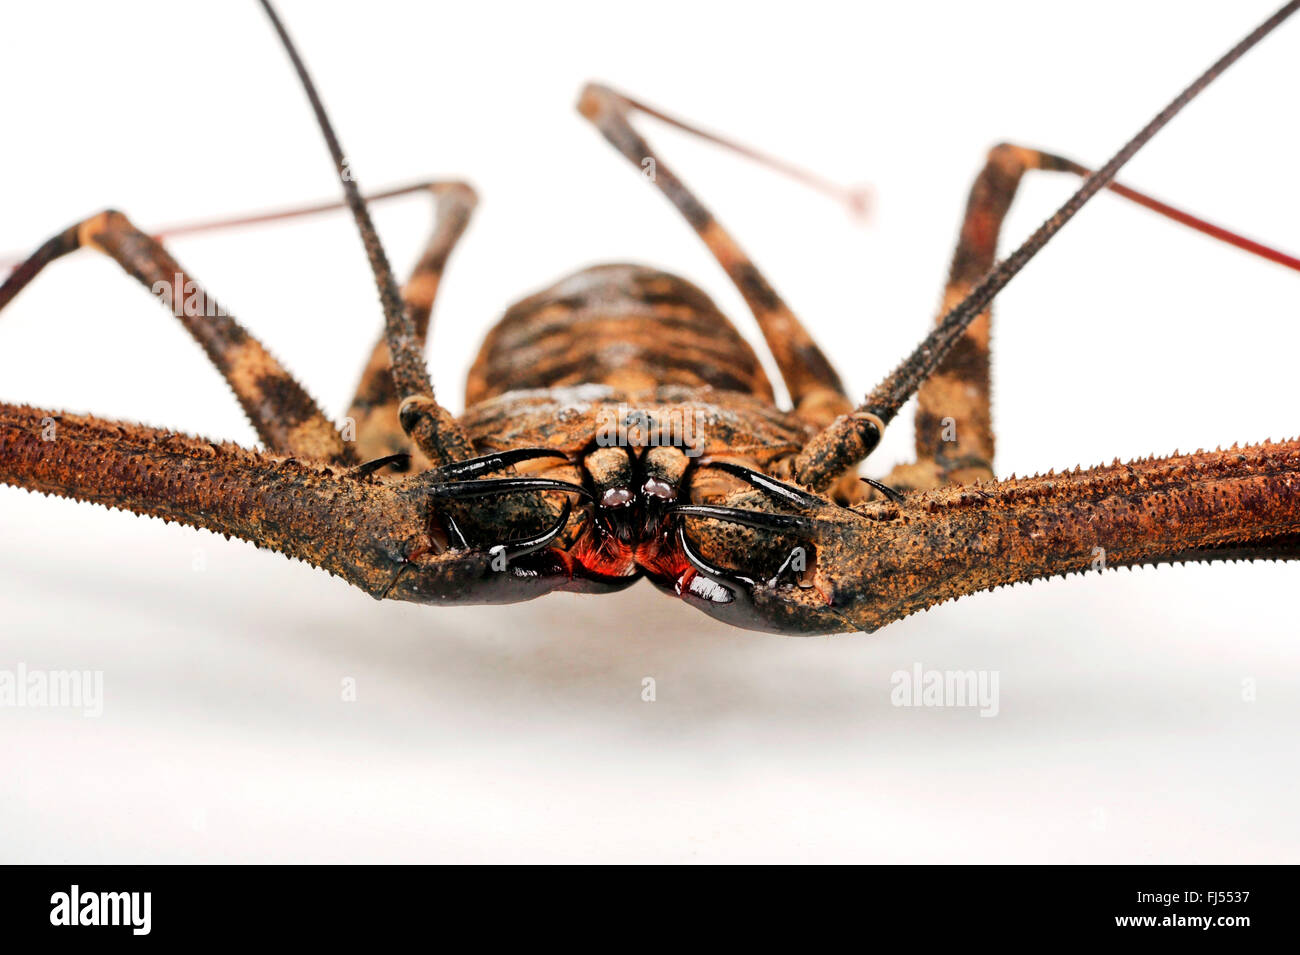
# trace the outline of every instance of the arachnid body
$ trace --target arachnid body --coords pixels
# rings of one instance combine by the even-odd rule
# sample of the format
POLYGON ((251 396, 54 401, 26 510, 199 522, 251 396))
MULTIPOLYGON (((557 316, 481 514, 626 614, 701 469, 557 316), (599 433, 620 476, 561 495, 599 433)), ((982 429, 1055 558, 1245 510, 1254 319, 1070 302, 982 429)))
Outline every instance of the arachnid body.
MULTIPOLYGON (((1296 8, 1292 2, 1226 55, 1096 174, 1060 157, 1007 144, 994 149, 973 188, 940 319, 921 345, 860 404, 850 399, 820 348, 737 244, 632 126, 637 111, 676 122, 609 88, 587 87, 581 111, 628 160, 645 169, 715 256, 751 308, 793 403, 782 411, 757 357, 710 298, 684 278, 636 265, 601 266, 577 273, 513 306, 490 333, 471 371, 465 414, 455 419, 434 398, 422 352, 441 272, 474 207, 474 193, 462 184, 439 182, 370 198, 427 188, 437 200, 437 225, 415 273, 399 292, 349 169, 309 81, 307 87, 371 258, 387 323, 350 410, 355 442, 328 421, 302 387, 149 236, 116 211, 96 215, 52 237, 0 287, 2 308, 50 261, 83 247, 104 251, 163 299, 224 374, 267 447, 265 454, 132 425, 14 405, 0 405, 0 481, 222 531, 311 562, 380 597, 432 603, 511 601, 560 590, 598 593, 621 589, 641 578, 739 626, 793 633, 871 630, 934 603, 1001 584, 1089 569, 1103 540, 1108 567, 1163 561, 1295 556, 1300 542, 1300 441, 1175 457, 1022 480, 995 480, 988 388, 989 304, 1000 289, 1092 195, 1106 186, 1148 205, 1154 202, 1112 181, 1121 165, 1204 86, 1296 8), (999 227, 1023 174, 1037 169, 1081 175, 1084 183, 1062 210, 1002 264, 995 262, 999 227), (911 395, 918 394, 917 459, 874 488, 857 482, 855 470, 911 395)), ((1240 245, 1249 244, 1165 206, 1156 209, 1240 245)))

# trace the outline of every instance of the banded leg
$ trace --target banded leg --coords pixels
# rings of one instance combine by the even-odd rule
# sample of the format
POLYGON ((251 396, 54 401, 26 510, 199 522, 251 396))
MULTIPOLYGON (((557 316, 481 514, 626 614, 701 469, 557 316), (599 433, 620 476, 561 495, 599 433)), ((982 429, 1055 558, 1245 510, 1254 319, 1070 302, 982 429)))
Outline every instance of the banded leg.
POLYGON ((946 312, 915 349, 849 414, 842 415, 809 441, 792 465, 799 483, 815 489, 826 489, 849 473, 879 445, 885 429, 908 399, 920 389, 961 339, 968 326, 987 310, 994 298, 1091 198, 1112 183, 1121 168, 1159 131, 1214 80, 1268 34, 1300 8, 1300 0, 1291 0, 1201 73, 1099 169, 1089 175, 1075 193, 1007 258, 988 271, 964 299, 946 312))
POLYGON ((0 288, 0 310, 8 304, 48 263, 86 246, 105 253, 140 283, 151 289, 184 325, 228 383, 262 441, 273 451, 309 460, 349 462, 352 458, 339 433, 301 386, 239 322, 225 312, 154 239, 139 230, 119 212, 108 210, 77 224, 52 237, 11 273, 0 288))
MULTIPOLYGON (((837 374, 808 332, 731 236, 665 164, 631 125, 631 113, 637 110, 693 132, 699 132, 607 87, 591 84, 583 90, 578 108, 616 148, 639 168, 646 159, 654 162, 654 183, 686 219, 725 270, 754 315, 786 385, 797 415, 822 428, 852 407, 837 374)), ((722 142, 717 137, 705 134, 711 141, 722 142)))
MULTIPOLYGON (((390 354, 385 336, 381 335, 370 356, 347 416, 355 423, 357 453, 362 460, 371 460, 403 452, 412 453, 411 467, 418 471, 429 467, 428 459, 411 445, 399 420, 400 399, 394 381, 390 354)), ((434 231, 401 294, 414 322, 415 332, 422 348, 427 339, 432 307, 448 257, 467 226, 477 201, 475 193, 468 184, 457 182, 427 183, 436 203, 434 231)))
MULTIPOLYGON (((991 417, 989 363, 991 323, 991 306, 971 322, 955 345, 917 392, 918 403, 915 415, 915 463, 897 466, 886 480, 889 485, 912 489, 991 479, 995 443, 991 417)), ((1057 157, 1004 144, 994 147, 972 187, 937 321, 968 296, 978 282, 994 265, 1001 227, 1026 169, 1062 168, 1048 163, 1057 157)))
MULTIPOLYGON (((427 340, 429 319, 443 269, 449 255, 466 228, 478 199, 470 184, 456 181, 420 181, 364 195, 366 205, 422 193, 433 195, 435 203, 435 229, 401 296, 409 310, 421 345, 427 340)), ((403 432, 398 416, 399 401, 392 376, 392 364, 384 333, 373 349, 347 415, 355 432, 356 458, 365 461, 400 453, 410 453, 416 471, 428 467, 428 459, 414 447, 403 432)), ((347 201, 335 200, 259 213, 174 224, 159 229, 153 234, 156 239, 287 221, 347 209, 347 201)))
MULTIPOLYGON (((917 392, 915 426, 916 462, 896 467, 886 481, 894 486, 914 489, 992 479, 995 442, 990 410, 990 306, 973 321, 917 392)), ((1066 172, 1086 178, 1091 173, 1086 167, 1058 155, 1010 144, 995 145, 972 187, 937 321, 964 300, 994 265, 1001 228, 1024 173, 1031 170, 1066 172)), ((1122 184, 1112 181, 1106 188, 1175 221, 1287 267, 1300 270, 1299 260, 1176 209, 1122 184)))
POLYGON ((475 457, 475 451, 472 443, 453 415, 436 400, 423 349, 423 341, 416 334, 415 322, 405 303, 358 184, 308 71, 285 27, 269 0, 262 0, 262 6, 289 58, 306 94, 330 155, 344 193, 344 198, 363 242, 384 316, 386 341, 392 360, 392 375, 396 391, 402 400, 399 409, 399 421, 403 430, 435 465, 441 466, 475 457))

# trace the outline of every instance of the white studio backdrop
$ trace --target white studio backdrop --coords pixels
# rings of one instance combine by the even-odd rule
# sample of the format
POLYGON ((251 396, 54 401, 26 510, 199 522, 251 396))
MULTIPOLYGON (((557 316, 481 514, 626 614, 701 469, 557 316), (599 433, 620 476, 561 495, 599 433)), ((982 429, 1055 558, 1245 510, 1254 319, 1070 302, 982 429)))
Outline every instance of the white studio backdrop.
MULTIPOLYGON (((380 604, 325 574, 213 534, 0 488, 0 666, 103 671, 104 714, 0 707, 0 861, 466 860, 1296 861, 1300 669, 1292 566, 1265 564, 1118 571, 1007 589, 942 606, 871 635, 794 639, 729 630, 642 585, 607 598, 558 595, 520 606, 445 609, 380 604), (893 706, 891 674, 916 667, 997 673, 999 712, 893 706)), ((283 0, 279 8, 316 78, 361 185, 373 189, 425 177, 468 178, 482 202, 440 290, 429 362, 442 399, 459 410, 466 371, 484 333, 511 301, 585 264, 632 260, 668 268, 704 286, 755 344, 760 341, 742 302, 686 224, 573 109, 581 84, 593 78, 842 181, 872 183, 878 203, 866 229, 822 197, 648 120, 642 131, 739 239, 833 357, 854 393, 865 392, 914 345, 933 317, 969 186, 989 145, 1009 139, 1099 165, 1192 78, 1270 13, 1274 3, 1095 2, 1083 8, 1037 3, 336 3, 283 0)), ((5 94, 0 249, 29 250, 58 229, 110 205, 144 226, 334 198, 338 185, 303 95, 256 3, 83 2, 15 5, 0 36, 0 86, 5 94)), ((1298 277, 1102 194, 997 300, 994 355, 998 471, 1020 474, 1297 434, 1298 277)), ((133 420, 253 445, 254 435, 225 386, 172 318, 109 262, 85 254, 54 264, 0 316, 0 398, 133 420)), ((1300 23, 1287 23, 1217 82, 1129 165, 1123 181, 1294 253, 1300 246, 1299 130, 1291 94, 1300 78, 1300 23)), ((174 241, 173 253, 340 417, 381 322, 361 247, 346 218, 338 217, 174 241)), ((1006 225, 1004 247, 1027 234, 1077 186, 1069 177, 1030 174, 1006 225)), ((398 270, 411 265, 431 222, 417 198, 375 210, 398 270)), ((866 467, 879 476, 910 451, 910 408, 866 467)))

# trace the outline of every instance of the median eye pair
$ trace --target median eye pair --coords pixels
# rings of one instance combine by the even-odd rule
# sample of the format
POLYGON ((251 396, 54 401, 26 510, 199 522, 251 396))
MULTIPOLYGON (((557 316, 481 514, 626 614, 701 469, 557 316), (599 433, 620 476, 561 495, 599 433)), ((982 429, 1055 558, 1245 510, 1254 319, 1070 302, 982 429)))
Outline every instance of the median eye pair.
POLYGON ((671 503, 677 499, 677 490, 685 474, 688 460, 680 448, 668 446, 647 448, 638 456, 636 448, 600 447, 585 456, 583 465, 590 480, 597 500, 602 508, 616 509, 631 506, 639 500, 646 503, 671 503))
MULTIPOLYGON (((676 499, 676 491, 673 486, 662 480, 654 477, 647 477, 640 489, 640 494, 649 500, 654 499, 667 503, 676 499)), ((617 508, 630 505, 635 501, 636 495, 626 487, 611 487, 603 492, 599 502, 602 507, 617 508)))

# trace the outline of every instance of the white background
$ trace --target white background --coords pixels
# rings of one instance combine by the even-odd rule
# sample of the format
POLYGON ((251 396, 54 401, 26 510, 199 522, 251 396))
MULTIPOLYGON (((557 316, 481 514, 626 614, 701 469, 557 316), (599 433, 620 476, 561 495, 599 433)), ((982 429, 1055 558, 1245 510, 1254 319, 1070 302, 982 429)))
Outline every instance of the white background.
MULTIPOLYGON (((732 631, 642 586, 605 599, 560 595, 513 607, 445 609, 380 604, 321 572, 212 534, 0 488, 0 666, 103 669, 107 703, 99 721, 60 711, 0 709, 0 861, 459 860, 1296 861, 1300 673, 1293 566, 1260 564, 1111 572, 968 597, 868 635, 794 639, 732 631), (928 668, 998 670, 1002 712, 892 707, 889 674, 919 662, 928 668), (356 679, 359 701, 340 703, 340 680, 356 679), (657 702, 641 702, 644 676, 657 679, 657 702)), ((595 78, 842 180, 873 183, 878 214, 865 230, 824 199, 657 125, 643 130, 737 236, 834 357, 855 394, 867 390, 913 346, 933 315, 969 185, 990 144, 1018 140, 1098 165, 1193 77, 1272 10, 1273 2, 839 4, 282 2, 282 12, 317 80, 363 188, 432 176, 469 178, 483 199, 438 300, 430 363, 443 400, 460 408, 465 372, 484 333, 510 301, 584 264, 631 259, 666 267, 704 285, 755 342, 744 304, 674 210, 573 111, 582 82, 595 78)), ((8 8, 0 48, 3 125, 0 249, 31 249, 55 230, 111 204, 144 226, 335 197, 333 169, 282 51, 254 3, 44 3, 8 8)), ((1103 194, 1000 297, 994 338, 999 469, 1004 475, 1294 435, 1299 278, 1103 194)), ((174 321, 110 263, 85 254, 54 265, 0 317, 0 394, 6 400, 127 418, 251 444, 255 438, 225 386, 174 321)), ((174 242, 174 253, 302 379, 330 413, 341 416, 381 320, 359 243, 343 217, 174 242)), ((1293 252, 1300 248, 1293 93, 1300 75, 1300 23, 1290 23, 1230 71, 1132 162, 1123 180, 1293 252)), ((423 242, 431 216, 418 198, 376 213, 392 258, 404 271, 423 242)), ((1026 180, 1004 239, 1027 235, 1077 184, 1047 175, 1026 180)), ((911 447, 907 411, 866 470, 881 475, 911 447)))

